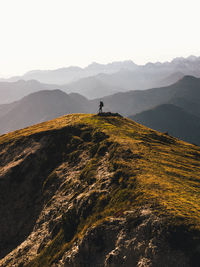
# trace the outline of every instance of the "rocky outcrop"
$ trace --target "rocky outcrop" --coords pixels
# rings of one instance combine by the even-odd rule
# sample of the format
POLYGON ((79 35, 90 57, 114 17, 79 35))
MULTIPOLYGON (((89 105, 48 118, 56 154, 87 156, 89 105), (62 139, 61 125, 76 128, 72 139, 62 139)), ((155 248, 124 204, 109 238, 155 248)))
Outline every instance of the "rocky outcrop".
MULTIPOLYGON (((109 179, 110 175, 107 170, 106 157, 98 163, 98 169, 96 177, 96 184, 89 184, 80 179, 81 171, 91 159, 90 150, 92 146, 87 147, 83 140, 85 138, 90 140, 90 130, 85 129, 85 132, 81 140, 81 128, 72 127, 68 127, 56 133, 52 132, 38 135, 9 144, 2 145, 1 162, 1 204, 0 236, 1 242, 1 266, 18 266, 19 263, 24 264, 32 259, 44 249, 48 244, 58 233, 62 227, 63 221, 63 216, 67 216, 71 209, 77 210, 76 216, 88 217, 93 200, 98 198, 100 194, 108 192, 109 179)), ((103 133, 101 139, 107 137, 103 133)))
POLYGON ((145 208, 136 214, 133 212, 126 212, 122 218, 112 218, 92 228, 88 229, 83 239, 64 255, 62 259, 58 264, 58 266, 75 267, 90 266, 88 267, 97 266, 115 267, 118 266, 139 266, 137 267, 156 266, 170 267, 179 266, 190 266, 188 260, 182 251, 178 250, 172 250, 167 239, 167 233, 164 231, 165 227, 161 220, 153 215, 150 209, 145 208))

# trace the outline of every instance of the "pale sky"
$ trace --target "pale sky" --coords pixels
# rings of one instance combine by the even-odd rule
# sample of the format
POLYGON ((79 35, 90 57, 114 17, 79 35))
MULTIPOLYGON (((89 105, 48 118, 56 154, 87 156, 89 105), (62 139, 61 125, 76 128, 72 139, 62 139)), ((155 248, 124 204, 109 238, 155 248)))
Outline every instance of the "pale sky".
POLYGON ((37 69, 52 69, 74 65, 84 67, 92 62, 107 63, 114 61, 125 60, 132 60, 138 64, 143 64, 149 61, 153 62, 160 61, 168 61, 175 57, 182 56, 186 57, 192 54, 200 57, 200 36, 199 32, 200 24, 200 1, 190 0, 93 0, 0 0, 0 76, 18 75, 30 70, 37 69))

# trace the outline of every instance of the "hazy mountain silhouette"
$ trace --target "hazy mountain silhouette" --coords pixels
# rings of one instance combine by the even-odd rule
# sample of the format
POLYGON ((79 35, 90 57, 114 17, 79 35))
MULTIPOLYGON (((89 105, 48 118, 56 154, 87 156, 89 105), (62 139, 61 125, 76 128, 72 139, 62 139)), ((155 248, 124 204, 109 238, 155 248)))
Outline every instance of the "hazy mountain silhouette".
POLYGON ((163 79, 159 80, 161 81, 159 82, 158 83, 160 87, 173 84, 176 83, 176 82, 184 77, 184 74, 181 72, 175 72, 171 74, 163 79))
POLYGON ((23 80, 19 80, 15 82, 0 82, 0 104, 5 103, 9 103, 18 100, 27 95, 34 92, 47 89, 55 89, 59 88, 55 85, 49 84, 43 84, 35 80, 29 80, 27 81, 23 80))
POLYGON ((122 69, 116 73, 110 74, 102 74, 98 75, 98 78, 110 85, 117 86, 126 90, 141 90, 157 87, 167 86, 172 84, 176 82, 184 76, 189 75, 200 77, 200 57, 189 57, 187 58, 176 58, 170 62, 160 63, 148 63, 143 66, 138 66, 134 70, 130 70, 122 69))
POLYGON ((70 94, 68 95, 60 90, 46 90, 44 91, 40 91, 29 95, 20 100, 10 104, 4 105, 0 105, 0 133, 3 133, 26 127, 33 124, 46 121, 66 114, 75 113, 90 112, 89 101, 85 98, 77 94, 70 94))
POLYGON ((83 95, 88 98, 91 99, 102 97, 113 94, 117 92, 125 91, 123 89, 117 86, 110 84, 112 85, 110 85, 103 81, 99 78, 99 75, 95 76, 93 76, 85 78, 79 79, 80 80, 74 82, 67 85, 61 86, 61 89, 67 93, 72 92, 76 92, 83 95))
POLYGON ((122 93, 118 93, 108 96, 91 100, 86 99, 84 96, 76 93, 67 94, 59 90, 41 91, 29 95, 18 101, 5 105, 0 105, 0 131, 1 133, 28 126, 32 124, 36 123, 60 116, 65 114, 82 112, 89 113, 96 113, 98 110, 99 101, 103 99, 104 105, 104 111, 118 112, 119 113, 126 116, 131 116, 146 110, 150 110, 155 107, 164 104, 172 104, 183 109, 188 113, 195 116, 200 116, 200 79, 190 76, 186 76, 171 86, 151 89, 140 91, 142 90, 131 91, 122 93))
POLYGON ((200 57, 191 56, 187 58, 176 58, 170 62, 158 63, 148 63, 145 65, 137 65, 131 61, 116 62, 105 64, 92 63, 87 68, 74 67, 62 68, 54 70, 37 70, 29 72, 20 77, 12 77, 3 81, 0 85, 0 103, 6 103, 18 100, 22 97, 36 91, 48 89, 60 89, 68 93, 73 91, 83 95, 88 98, 92 99, 106 96, 120 91, 121 92, 133 90, 143 90, 151 88, 157 88, 173 84, 185 75, 192 75, 200 78, 200 57), (25 81, 18 81, 18 83, 13 83, 22 78, 25 81), (31 81, 28 80, 36 80, 41 82, 31 81))
MULTIPOLYGON (((175 78, 177 73, 181 73, 184 75, 192 75, 200 78, 200 57, 191 56, 187 58, 176 58, 170 62, 166 62, 162 63, 158 62, 154 63, 148 63, 144 65, 138 65, 131 61, 114 62, 107 64, 103 64, 93 63, 88 66, 84 68, 76 67, 61 68, 53 70, 36 70, 30 71, 21 76, 15 77, 11 77, 5 81, 16 81, 20 79, 28 80, 33 79, 37 80, 43 83, 64 84, 70 83, 78 80, 82 78, 93 76, 100 74, 112 74, 101 78, 103 82, 107 81, 115 85, 124 89, 145 89, 153 87, 165 86, 177 81, 175 78)), ((180 75, 176 78, 179 79, 180 75)))
POLYGON ((167 132, 171 135, 191 143, 195 143, 200 145, 200 117, 191 114, 187 112, 183 109, 174 105, 170 104, 163 104, 147 111, 142 112, 133 116, 130 116, 130 118, 144 125, 156 130, 163 132, 167 132))
POLYGON ((119 87, 124 89, 120 91, 137 90, 141 90, 148 89, 154 87, 160 86, 160 81, 161 77, 165 78, 168 73, 167 74, 165 73, 161 75, 160 73, 150 73, 146 71, 142 71, 139 69, 135 71, 132 71, 123 69, 113 74, 98 74, 96 77, 97 79, 110 86, 118 88, 119 87))
MULTIPOLYGON (((113 95, 102 98, 106 107, 111 111, 120 113, 124 115, 134 115, 143 111, 151 109, 159 105, 169 103, 174 104, 183 108, 195 115, 200 114, 200 110, 199 106, 200 102, 200 79, 190 76, 186 76, 174 84, 166 87, 156 88, 145 90, 140 91, 140 90, 131 91, 122 93, 118 93, 113 95)), ((94 103, 98 103, 99 99, 95 99, 97 100, 93 100, 94 103)))
POLYGON ((123 61, 121 62, 115 62, 107 64, 103 64, 93 63, 84 68, 76 67, 78 66, 73 66, 65 68, 61 68, 53 70, 36 70, 30 71, 26 73, 22 76, 17 76, 7 79, 7 81, 16 81, 20 79, 28 80, 32 79, 37 80, 43 83, 47 83, 62 84, 69 83, 78 80, 78 79, 91 76, 96 75, 99 73, 111 73, 119 71, 119 70, 125 68, 123 69, 134 70, 138 66, 131 61, 123 61))

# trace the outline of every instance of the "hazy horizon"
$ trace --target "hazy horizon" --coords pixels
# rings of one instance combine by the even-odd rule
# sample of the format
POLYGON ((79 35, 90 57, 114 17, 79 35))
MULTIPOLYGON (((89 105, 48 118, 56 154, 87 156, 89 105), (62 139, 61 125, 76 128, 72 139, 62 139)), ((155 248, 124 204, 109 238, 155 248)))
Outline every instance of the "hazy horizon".
POLYGON ((122 62, 131 61, 136 64, 136 65, 141 66, 145 65, 149 63, 161 63, 170 62, 174 60, 172 59, 179 58, 189 58, 191 56, 200 57, 200 56, 194 55, 190 55, 186 56, 174 57, 169 60, 162 61, 158 60, 152 61, 148 61, 140 64, 131 59, 121 60, 115 60, 111 62, 95 62, 95 61, 88 63, 90 64, 79 66, 81 65, 71 65, 59 66, 54 68, 44 69, 38 69, 40 68, 35 69, 31 69, 24 72, 17 74, 5 75, 1 76, 0 74, 0 78, 5 79, 17 76, 21 76, 29 72, 34 71, 48 71, 65 68, 74 67, 79 67, 83 69, 89 66, 90 65, 94 64, 98 64, 102 65, 111 64, 117 62, 122 62))
POLYGON ((0 56, 0 77, 6 77, 20 75, 32 70, 39 69, 43 70, 50 69, 54 69, 71 66, 77 66, 84 67, 94 62, 104 64, 116 61, 132 60, 136 64, 142 65, 148 62, 161 62, 170 61, 176 57, 187 57, 191 55, 200 56, 200 38, 198 34, 199 17, 198 10, 199 12, 200 3, 194 0, 188 1, 171 0, 164 2, 157 0, 147 1, 143 0, 139 1, 131 0, 108 0, 110 1, 87 0, 83 1, 79 0, 50 0, 20 0, 16 1, 10 0, 0 2, 0 25, 1 33, 0 56))

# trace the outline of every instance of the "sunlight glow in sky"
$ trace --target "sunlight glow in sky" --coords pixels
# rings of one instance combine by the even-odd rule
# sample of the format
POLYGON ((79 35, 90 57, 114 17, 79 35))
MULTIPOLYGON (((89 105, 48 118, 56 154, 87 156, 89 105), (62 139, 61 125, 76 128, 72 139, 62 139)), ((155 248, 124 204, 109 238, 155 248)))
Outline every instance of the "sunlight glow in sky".
POLYGON ((193 0, 170 0, 166 1, 160 0, 16 0, 0 0, 0 76, 24 74, 24 72, 35 69, 53 69, 72 65, 76 65, 84 67, 92 62, 106 63, 114 61, 131 59, 138 64, 143 64, 149 61, 166 61, 178 56, 187 56, 192 55, 200 56, 200 36, 199 32, 200 18, 199 14, 200 6, 200 2, 193 0))

